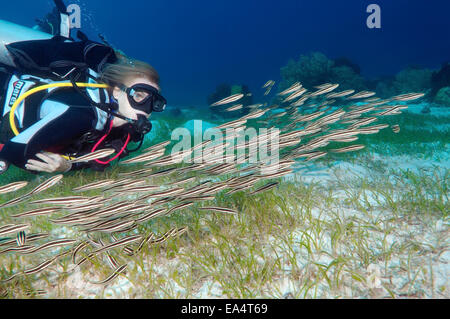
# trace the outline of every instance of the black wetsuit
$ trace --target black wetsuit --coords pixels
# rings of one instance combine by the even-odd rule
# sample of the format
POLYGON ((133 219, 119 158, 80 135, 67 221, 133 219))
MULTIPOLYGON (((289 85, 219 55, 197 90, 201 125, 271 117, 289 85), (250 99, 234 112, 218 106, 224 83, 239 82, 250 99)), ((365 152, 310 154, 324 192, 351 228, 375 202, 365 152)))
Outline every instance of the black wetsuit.
MULTIPOLYGON (((15 110, 16 126, 20 133, 15 137, 11 130, 9 120, 9 110, 17 97, 28 89, 44 83, 37 84, 29 83, 37 78, 26 75, 11 75, 0 72, 0 97, 1 130, 0 135, 0 158, 22 169, 29 159, 37 159, 35 154, 44 151, 48 151, 60 154, 81 155, 91 152, 92 146, 109 130, 112 118, 110 114, 90 105, 87 100, 72 88, 62 88, 42 91, 31 95, 15 110)), ((110 102, 110 98, 107 91, 103 89, 89 89, 90 96, 95 100, 99 101, 110 102)), ((114 129, 105 141, 105 145, 113 140, 114 148, 120 148, 123 134, 119 129, 114 129)), ((95 169, 101 169, 105 166, 92 161, 87 164, 74 164, 72 169, 77 169, 89 166, 95 169)))

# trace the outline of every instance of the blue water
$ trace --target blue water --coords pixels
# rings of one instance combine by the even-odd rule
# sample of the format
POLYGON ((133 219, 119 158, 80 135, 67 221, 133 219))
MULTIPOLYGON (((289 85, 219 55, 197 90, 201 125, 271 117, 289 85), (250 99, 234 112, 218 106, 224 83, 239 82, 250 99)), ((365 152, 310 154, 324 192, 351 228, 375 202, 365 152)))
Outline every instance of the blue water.
MULTIPOLYGON (((421 1, 401 0, 349 0, 345 1, 323 0, 308 1, 300 0, 226 0, 191 0, 154 0, 150 1, 130 0, 89 1, 85 0, 66 0, 65 4, 78 3, 82 10, 82 30, 97 41, 97 33, 101 32, 109 42, 129 55, 147 62, 154 66, 160 74, 163 92, 172 106, 206 105, 206 98, 221 82, 247 84, 257 100, 262 94, 261 85, 269 79, 279 80, 281 67, 291 59, 298 59, 299 55, 319 51, 331 58, 345 56, 360 66, 362 75, 368 79, 386 75, 393 75, 410 65, 437 69, 444 62, 450 60, 450 0, 421 1), (373 2, 381 7, 381 29, 369 29, 366 25, 366 7, 373 2)), ((2 1, 0 18, 28 26, 34 25, 35 18, 41 18, 54 7, 51 0, 33 1, 18 0, 13 2, 2 1)))

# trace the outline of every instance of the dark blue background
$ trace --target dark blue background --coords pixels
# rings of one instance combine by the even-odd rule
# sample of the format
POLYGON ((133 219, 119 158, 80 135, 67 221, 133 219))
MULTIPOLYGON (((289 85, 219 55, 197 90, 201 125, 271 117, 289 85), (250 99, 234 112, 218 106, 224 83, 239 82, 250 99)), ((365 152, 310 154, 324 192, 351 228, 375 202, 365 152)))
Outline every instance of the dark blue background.
MULTIPOLYGON (((107 1, 65 0, 65 4, 78 3, 82 9, 82 29, 95 40, 98 32, 103 33, 109 42, 129 55, 148 62, 156 68, 161 75, 163 91, 171 105, 194 106, 206 105, 206 98, 220 82, 247 84, 256 95, 264 93, 260 87, 269 79, 279 80, 281 67, 291 58, 298 59, 299 55, 315 51, 323 52, 330 58, 345 56, 359 64, 363 75, 368 78, 395 73, 410 65, 438 68, 442 62, 450 60, 450 0, 413 1, 409 0, 348 0, 344 1, 326 0, 165 0, 111 0, 107 1), (381 29, 368 29, 366 25, 366 8, 371 2, 381 6, 381 29)), ((35 18, 43 16, 52 9, 52 0, 23 1, 1 1, 0 18, 32 27, 35 18)))

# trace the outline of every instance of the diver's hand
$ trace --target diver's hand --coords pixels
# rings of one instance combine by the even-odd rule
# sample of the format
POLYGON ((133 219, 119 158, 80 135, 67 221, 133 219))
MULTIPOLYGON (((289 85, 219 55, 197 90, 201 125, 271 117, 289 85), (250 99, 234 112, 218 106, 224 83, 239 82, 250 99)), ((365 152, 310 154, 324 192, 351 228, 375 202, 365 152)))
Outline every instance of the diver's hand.
POLYGON ((67 172, 72 168, 72 164, 61 156, 60 155, 46 152, 41 153, 37 153, 36 156, 43 161, 41 161, 30 159, 25 166, 26 169, 34 171, 39 171, 51 173, 58 172, 67 172))

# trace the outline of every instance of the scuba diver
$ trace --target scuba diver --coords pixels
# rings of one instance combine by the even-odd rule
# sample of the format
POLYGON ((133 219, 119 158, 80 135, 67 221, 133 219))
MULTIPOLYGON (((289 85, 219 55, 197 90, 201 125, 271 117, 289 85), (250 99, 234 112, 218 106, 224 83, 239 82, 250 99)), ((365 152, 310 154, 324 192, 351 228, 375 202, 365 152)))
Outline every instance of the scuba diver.
POLYGON ((85 168, 103 170, 111 161, 122 158, 141 147, 145 136, 151 129, 149 118, 152 112, 162 112, 168 103, 160 93, 159 75, 156 70, 148 64, 128 57, 108 45, 90 41, 82 32, 78 31, 78 41, 74 41, 70 36, 67 11, 61 0, 54 0, 61 15, 61 34, 53 36, 34 29, 33 30, 0 20, 0 39, 5 45, 0 42, 0 174, 8 169, 9 163, 32 172, 64 172, 85 168), (93 152, 103 148, 112 148, 117 152, 106 159, 98 159, 87 162, 71 163, 70 159, 93 152), (135 149, 129 149, 130 141, 139 143, 135 149), (11 34, 16 38, 11 42, 11 34))

